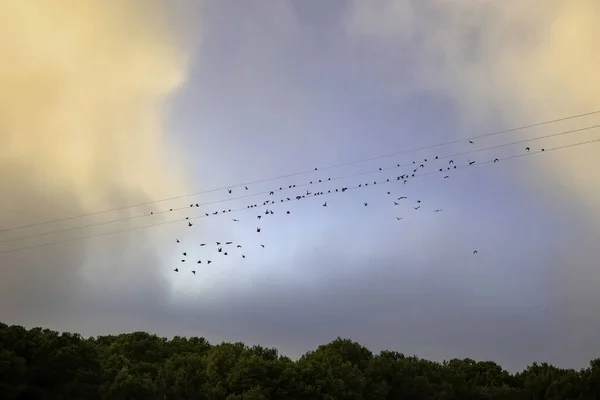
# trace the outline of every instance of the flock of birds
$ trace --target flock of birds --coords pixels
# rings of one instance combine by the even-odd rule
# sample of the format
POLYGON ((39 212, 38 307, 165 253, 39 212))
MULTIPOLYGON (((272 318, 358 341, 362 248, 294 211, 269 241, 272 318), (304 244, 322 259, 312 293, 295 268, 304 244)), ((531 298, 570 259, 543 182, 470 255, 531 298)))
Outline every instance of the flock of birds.
MULTIPOLYGON (((361 183, 350 189, 364 188, 379 184, 383 184, 395 181, 400 182, 404 185, 412 178, 416 177, 418 170, 424 170, 428 163, 440 159, 437 155, 432 159, 426 158, 418 162, 414 160, 412 172, 407 173, 380 181, 376 181, 361 183)), ((245 209, 254 209, 262 206, 266 208, 263 214, 256 214, 257 225, 255 233, 261 234, 260 223, 263 217, 273 215, 274 211, 268 206, 278 202, 272 199, 279 192, 296 188, 295 183, 286 187, 280 187, 276 190, 268 191, 269 198, 260 203, 246 205, 245 209)), ((290 197, 284 197, 277 199, 279 203, 285 203, 310 197, 315 197, 335 193, 343 193, 348 191, 349 187, 339 187, 320 191, 311 192, 307 189, 305 193, 290 197)), ((216 253, 222 256, 228 256, 233 251, 237 251, 237 256, 245 259, 246 255, 242 251, 242 245, 231 241, 221 242, 216 240, 216 253)), ((437 168, 437 172, 447 172, 457 168, 454 160, 450 159, 445 168, 437 168)), ((204 217, 215 216, 232 212, 231 208, 204 213, 204 217)), ((392 199, 394 206, 399 206, 402 202, 410 200, 406 195, 392 199)), ((331 181, 331 178, 312 181, 302 187, 331 181)), ((416 211, 421 210, 421 200, 416 199, 411 207, 416 211)), ((207 259, 194 260, 196 264, 210 264, 214 261, 207 259)), ((188 263, 187 251, 183 251, 180 263, 188 263)), ((185 219, 188 227, 194 226, 188 215, 185 219)), ((200 208, 200 203, 190 203, 189 208, 200 208)), ((474 165, 476 161, 468 160, 468 166, 474 165)), ((435 208, 432 212, 438 213, 444 210, 435 208)), ((321 207, 328 207, 328 202, 324 201, 321 207)), ((181 239, 175 239, 176 244, 182 244, 181 239)), ((199 247, 206 247, 208 243, 200 243, 199 247)), ((498 163, 501 159, 495 158, 492 163, 498 163)), ((234 189, 227 189, 228 194, 232 194, 234 189)), ((368 207, 369 202, 363 202, 363 207, 368 207)), ((400 221, 405 218, 396 216, 396 220, 400 221)), ((472 254, 477 256, 478 250, 473 250, 472 254)), ((196 269, 191 269, 191 273, 196 275, 196 269)), ((448 179, 451 175, 444 175, 443 179, 448 179)), ((238 219, 233 219, 234 224, 241 221, 238 219)), ((174 272, 180 272, 180 268, 174 268, 174 272)), ((524 151, 529 152, 531 147, 526 147, 524 151)), ((392 195, 392 191, 388 190, 386 195, 392 195)), ((248 186, 243 186, 245 191, 249 190, 248 186)), ((284 213, 289 215, 292 211, 288 210, 284 213)), ((395 168, 402 167, 398 163, 395 168)), ((233 211, 239 211, 245 208, 241 208, 233 211)), ((382 172, 385 168, 378 168, 382 172)), ((264 244, 259 245, 264 249, 264 244)), ((474 144, 473 140, 468 143, 474 144)), ((173 211, 172 207, 169 211, 173 211)))

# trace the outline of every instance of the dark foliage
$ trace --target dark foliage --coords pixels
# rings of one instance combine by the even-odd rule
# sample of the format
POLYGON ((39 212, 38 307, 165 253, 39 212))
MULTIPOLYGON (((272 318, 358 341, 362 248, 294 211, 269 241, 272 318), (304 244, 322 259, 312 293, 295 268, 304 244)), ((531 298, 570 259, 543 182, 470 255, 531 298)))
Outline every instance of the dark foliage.
POLYGON ((212 347, 205 339, 176 337, 170 340, 143 332, 90 338, 38 328, 27 330, 22 327, 0 324, 0 399, 104 399, 133 400, 137 399, 258 400, 262 399, 351 400, 416 399, 439 400, 459 399, 464 400, 543 400, 585 400, 600 399, 600 359, 592 360, 589 368, 578 371, 535 363, 522 372, 512 375, 493 362, 480 362, 456 359, 440 363, 388 351, 375 355, 358 343, 339 338, 308 353, 295 362, 279 354, 276 349, 257 346, 249 347, 241 343, 223 343, 212 347))

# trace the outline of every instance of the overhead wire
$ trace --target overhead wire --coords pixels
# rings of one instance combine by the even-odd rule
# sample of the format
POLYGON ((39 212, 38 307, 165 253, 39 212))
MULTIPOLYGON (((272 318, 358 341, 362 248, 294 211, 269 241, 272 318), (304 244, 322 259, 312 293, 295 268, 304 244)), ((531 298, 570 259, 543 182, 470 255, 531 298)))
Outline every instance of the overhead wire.
MULTIPOLYGON (((103 221, 80 226, 54 230, 52 231, 6 239, 1 239, 0 243, 7 243, 60 233, 74 231, 80 229, 90 228, 120 222, 129 221, 142 218, 184 210, 188 210, 195 207, 183 207, 173 208, 166 211, 158 211, 152 214, 145 213, 141 215, 119 218, 108 221, 103 221)), ((506 147, 559 136, 600 128, 600 124, 536 137, 487 147, 438 157, 438 160, 446 159, 506 147)), ((411 163, 407 163, 375 170, 369 170, 338 177, 330 178, 329 181, 335 181, 365 175, 376 173, 386 170, 408 167, 414 165, 411 163)), ((197 208, 221 203, 264 195, 268 195, 272 190, 266 190, 266 191, 219 200, 202 203, 197 203, 197 208)), ((280 189, 276 191, 277 193, 288 190, 310 186, 312 184, 308 183, 280 189)))
POLYGON ((307 170, 291 173, 269 178, 260 179, 213 189, 155 200, 88 213, 23 225, 4 229, 0 229, 0 233, 60 222, 102 214, 117 211, 185 198, 230 189, 287 178, 293 177, 315 172, 317 170, 326 170, 334 168, 348 166, 395 156, 449 145, 468 141, 531 128, 593 115, 600 114, 600 110, 559 118, 492 132, 489 133, 427 146, 410 149, 373 157, 307 170))
MULTIPOLYGON (((120 230, 102 233, 59 241, 38 244, 19 248, 0 251, 0 254, 6 254, 43 247, 85 240, 92 238, 100 237, 123 233, 171 224, 184 222, 190 220, 196 220, 202 218, 207 218, 206 214, 198 216, 162 222, 138 227, 133 227, 120 230)), ((553 151, 596 143, 600 142, 600 138, 596 139, 554 147, 536 151, 499 158, 498 160, 507 160, 521 158, 537 154, 547 153, 553 151)), ((474 166, 486 165, 494 162, 496 160, 489 160, 471 165, 463 165, 457 166, 457 169, 470 168, 474 166)), ((334 194, 340 194, 345 192, 340 191, 338 192, 323 193, 322 195, 306 197, 309 199, 316 198, 320 198, 334 194)), ((411 180, 419 177, 442 173, 438 171, 431 171, 426 173, 416 174, 411 180)), ((369 188, 378 187, 376 184, 369 186, 357 186, 349 188, 345 191, 354 190, 361 188, 369 188)), ((396 180, 387 180, 379 182, 379 187, 386 184, 397 182, 396 180)), ((232 212, 247 211, 247 206, 230 211, 232 212)), ((259 205, 255 208, 267 207, 267 203, 266 205, 259 205)))

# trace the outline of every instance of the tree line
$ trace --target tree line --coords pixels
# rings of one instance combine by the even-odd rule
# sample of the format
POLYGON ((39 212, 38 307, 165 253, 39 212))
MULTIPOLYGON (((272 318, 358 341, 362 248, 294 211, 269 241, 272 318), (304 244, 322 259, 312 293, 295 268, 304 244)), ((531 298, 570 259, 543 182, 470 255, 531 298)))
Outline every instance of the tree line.
POLYGON ((494 362, 480 362, 469 359, 435 362, 386 350, 376 355, 356 342, 340 338, 307 353, 296 361, 279 354, 276 349, 235 343, 210 344, 202 337, 175 337, 170 340, 144 332, 83 338, 80 334, 62 333, 40 328, 26 329, 21 326, 0 324, 0 399, 146 400, 151 399, 243 400, 280 399, 332 400, 336 399, 397 400, 402 399, 519 400, 600 399, 600 359, 592 360, 588 368, 579 370, 557 368, 546 363, 534 363, 519 373, 511 374, 494 362))

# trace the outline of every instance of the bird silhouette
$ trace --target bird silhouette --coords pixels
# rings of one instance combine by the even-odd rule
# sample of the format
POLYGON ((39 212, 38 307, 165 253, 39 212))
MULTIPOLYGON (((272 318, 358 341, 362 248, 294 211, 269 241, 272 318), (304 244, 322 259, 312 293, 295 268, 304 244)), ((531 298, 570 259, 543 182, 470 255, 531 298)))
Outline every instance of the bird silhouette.
POLYGON ((261 215, 258 215, 257 218, 258 219, 260 220, 262 217, 261 215))
POLYGON ((390 195, 392 193, 388 191, 387 194, 390 195))
POLYGON ((216 242, 216 244, 218 247, 221 243, 220 242, 216 242))
POLYGON ((546 150, 543 148, 540 150, 543 152, 546 150))
POLYGON ((526 147, 525 149, 528 153, 530 151, 530 147, 526 147))
POLYGON ((262 246, 260 247, 265 248, 265 245, 263 244, 260 245, 262 246))
POLYGON ((242 258, 246 258, 245 255, 242 255, 242 258))
POLYGON ((228 245, 233 244, 233 242, 231 241, 229 241, 224 244, 228 245))
POLYGON ((178 268, 176 268, 175 267, 174 272, 179 272, 178 268))
POLYGON ((228 253, 226 252, 223 253, 226 257, 228 253))
POLYGON ((194 270, 191 271, 195 276, 196 272, 195 270, 194 270))
POLYGON ((416 200, 418 201, 416 202, 420 204, 422 202, 420 200, 416 200))
POLYGON ((437 210, 434 210, 434 212, 440 212, 443 210, 439 209, 435 209, 437 210))
POLYGON ((407 198, 406 196, 401 196, 403 197, 399 197, 398 200, 404 199, 408 199, 407 198))
POLYGON ((445 177, 444 175, 444 179, 446 179, 450 177, 446 175, 445 177))
POLYGON ((220 253, 222 252, 222 248, 220 247, 216 250, 220 253))
POLYGON ((327 202, 326 202, 321 206, 326 207, 327 207, 327 202))
POLYGON ((261 229, 262 228, 257 227, 256 231, 259 233, 260 233, 261 229))
POLYGON ((181 262, 185 262, 185 259, 182 259, 181 262))
POLYGON ((366 201, 364 204, 365 208, 368 204, 366 201))
POLYGON ((241 248, 242 246, 238 244, 237 247, 237 248, 241 248))
POLYGON ((197 264, 201 264, 202 263, 200 259, 199 261, 198 259, 197 264))
POLYGON ((477 250, 474 250, 473 253, 473 255, 478 254, 477 250))
POLYGON ((396 206, 400 204, 394 201, 394 205, 396 205, 396 206))
POLYGON ((499 160, 500 159, 496 158, 494 159, 494 163, 499 162, 499 160))
POLYGON ((207 245, 205 243, 201 243, 200 245, 201 247, 207 245))
POLYGON ((191 227, 194 225, 190 222, 188 222, 188 226, 191 227))
POLYGON ((473 144, 474 142, 471 140, 469 140, 469 143, 473 144))
POLYGON ((415 210, 417 210, 422 206, 417 206, 419 207, 414 207, 415 210))
POLYGON ((207 260, 207 264, 210 264, 212 261, 211 260, 207 260))
POLYGON ((228 193, 232 193, 232 190, 230 189, 228 189, 228 193))
POLYGON ((290 211, 287 211, 286 214, 290 214, 290 211))
POLYGON ((245 190, 248 190, 248 188, 249 187, 245 186, 245 190))
POLYGON ((451 160, 450 159, 449 164, 454 164, 454 162, 455 161, 451 160))
POLYGON ((476 161, 469 161, 469 165, 473 165, 475 162, 476 161))
POLYGON ((176 239, 176 243, 180 243, 180 240, 178 239, 176 239))
POLYGON ((404 218, 398 217, 396 217, 397 220, 401 220, 404 218))
POLYGON ((232 220, 235 222, 239 222, 239 220, 235 219, 232 220))
POLYGON ((185 252, 183 252, 183 256, 187 256, 187 253, 185 252))

